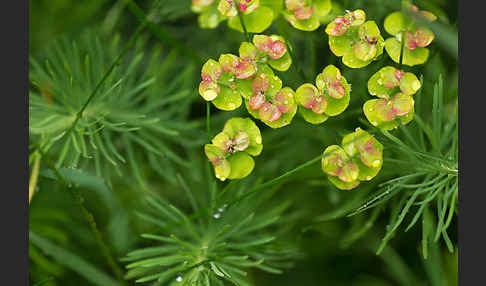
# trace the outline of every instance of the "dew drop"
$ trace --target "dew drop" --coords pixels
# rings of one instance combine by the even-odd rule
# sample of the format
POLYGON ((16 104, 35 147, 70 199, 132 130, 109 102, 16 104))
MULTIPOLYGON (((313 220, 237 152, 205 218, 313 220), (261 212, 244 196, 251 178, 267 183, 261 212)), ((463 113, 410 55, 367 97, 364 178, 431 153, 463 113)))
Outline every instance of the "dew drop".
POLYGON ((216 219, 218 219, 222 216, 221 215, 220 213, 216 213, 212 216, 216 219))
POLYGON ((181 275, 178 275, 176 279, 177 282, 182 282, 182 280, 183 280, 181 275))

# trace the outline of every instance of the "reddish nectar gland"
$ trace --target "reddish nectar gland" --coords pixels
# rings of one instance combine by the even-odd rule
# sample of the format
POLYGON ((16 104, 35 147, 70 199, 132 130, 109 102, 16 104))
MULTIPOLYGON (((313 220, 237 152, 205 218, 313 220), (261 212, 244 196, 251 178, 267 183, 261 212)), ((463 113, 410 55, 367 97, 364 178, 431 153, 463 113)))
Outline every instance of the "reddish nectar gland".
POLYGON ((246 11, 247 7, 247 5, 242 3, 238 3, 239 10, 242 12, 246 11))
POLYGON ((273 122, 277 120, 281 117, 281 111, 275 106, 271 103, 269 102, 265 102, 259 111, 259 115, 262 120, 270 122, 273 122))
POLYGON ((400 81, 403 75, 403 72, 402 71, 397 69, 395 72, 395 76, 398 81, 400 81))
POLYGON ((257 110, 261 108, 265 102, 265 98, 263 94, 258 92, 256 93, 250 97, 249 101, 249 105, 252 110, 257 110))
POLYGON ((286 47, 284 43, 280 41, 277 40, 277 41, 272 42, 270 46, 270 50, 269 57, 273 59, 277 59, 282 57, 286 51, 286 47))
POLYGON ((314 12, 314 8, 312 7, 301 7, 303 8, 299 8, 294 11, 294 16, 299 20, 304 20, 308 19, 312 16, 314 12))

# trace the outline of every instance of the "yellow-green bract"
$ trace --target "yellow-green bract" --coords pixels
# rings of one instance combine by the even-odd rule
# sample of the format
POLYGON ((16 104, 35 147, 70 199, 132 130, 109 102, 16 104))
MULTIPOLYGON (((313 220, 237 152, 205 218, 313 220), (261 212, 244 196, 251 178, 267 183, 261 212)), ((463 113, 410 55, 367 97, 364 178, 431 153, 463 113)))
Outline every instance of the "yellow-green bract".
POLYGON ((387 66, 382 68, 369 79, 368 84, 368 90, 370 94, 379 97, 379 99, 372 99, 367 101, 363 106, 363 110, 369 122, 373 125, 385 130, 390 130, 396 128, 399 124, 398 119, 403 124, 407 124, 413 119, 414 107, 414 101, 412 96, 420 89, 421 84, 417 77, 412 73, 408 72, 404 72, 391 66, 387 66))
POLYGON ((335 116, 340 114, 346 109, 349 104, 351 87, 346 80, 341 74, 338 68, 333 65, 328 65, 323 69, 322 73, 318 74, 316 78, 316 86, 310 83, 306 83, 297 88, 295 97, 299 107, 299 112, 307 122, 314 124, 319 124, 327 120, 328 116, 335 116))
POLYGON ((261 152, 263 148, 261 133, 259 129, 251 119, 247 118, 232 118, 226 122, 222 132, 219 133, 212 139, 211 144, 206 144, 204 147, 205 154, 214 167, 215 175, 219 180, 224 181, 227 179, 240 179, 249 175, 252 171, 255 164, 252 156, 258 156, 261 152))
POLYGON ((385 18, 384 25, 386 32, 394 36, 389 38, 385 41, 385 49, 390 57, 398 64, 400 60, 400 53, 402 49, 402 42, 404 47, 403 49, 402 64, 412 66, 422 64, 426 62, 429 55, 429 51, 426 47, 434 40, 434 33, 428 29, 417 24, 414 17, 419 17, 426 21, 432 22, 438 18, 435 15, 427 11, 419 10, 417 6, 411 4, 407 1, 403 1, 402 5, 411 16, 407 15, 402 12, 398 11, 392 13, 385 18))
POLYGON ((332 52, 337 56, 342 56, 342 62, 347 66, 353 68, 360 68, 366 66, 383 53, 384 44, 384 40, 377 25, 374 21, 365 21, 366 15, 364 11, 359 9, 354 11, 347 11, 346 15, 337 17, 330 23, 326 27, 326 32, 329 36, 329 45, 332 52))
POLYGON ((383 161, 383 145, 367 132, 357 127, 356 131, 347 135, 343 138, 341 146, 335 145, 331 145, 324 150, 321 164, 323 172, 327 174, 330 181, 338 188, 344 190, 350 190, 358 186, 361 181, 369 181, 377 175, 381 168, 383 161))

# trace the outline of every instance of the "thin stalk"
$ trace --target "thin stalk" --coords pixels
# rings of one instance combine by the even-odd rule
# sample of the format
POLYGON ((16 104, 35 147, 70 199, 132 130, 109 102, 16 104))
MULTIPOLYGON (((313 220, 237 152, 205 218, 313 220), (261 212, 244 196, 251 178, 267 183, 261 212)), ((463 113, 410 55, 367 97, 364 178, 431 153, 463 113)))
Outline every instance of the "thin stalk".
POLYGON ((269 181, 262 184, 258 185, 251 189, 247 192, 237 197, 228 203, 227 205, 230 206, 235 203, 248 196, 249 196, 258 191, 275 185, 292 175, 297 172, 321 160, 323 155, 319 155, 319 156, 306 162, 287 172, 269 181))
POLYGON ((405 44, 405 33, 403 30, 401 33, 401 45, 399 61, 399 69, 402 69, 403 55, 404 48, 405 44))
POLYGON ((42 157, 47 158, 44 160, 48 166, 54 173, 58 180, 63 186, 67 188, 69 192, 73 197, 75 203, 79 206, 89 225, 101 250, 107 261, 109 266, 118 279, 122 282, 123 286, 127 284, 123 276, 123 272, 111 254, 110 250, 104 241, 100 231, 99 230, 93 214, 88 210, 84 204, 85 199, 76 187, 74 187, 69 183, 65 179, 51 160, 44 156, 43 155, 42 150, 38 150, 42 157))
POLYGON ((207 136, 207 143, 210 143, 211 139, 210 119, 210 103, 208 102, 206 102, 206 118, 207 136))
POLYGON ((40 161, 41 157, 39 153, 36 153, 34 156, 36 157, 34 162, 32 171, 29 182, 29 206, 31 201, 31 200, 35 192, 35 189, 37 185, 38 178, 40 165, 40 161))
POLYGON ((246 28, 242 14, 240 12, 238 7, 236 7, 236 8, 240 23, 243 29, 245 37, 247 42, 251 42, 251 40, 248 32, 246 28))

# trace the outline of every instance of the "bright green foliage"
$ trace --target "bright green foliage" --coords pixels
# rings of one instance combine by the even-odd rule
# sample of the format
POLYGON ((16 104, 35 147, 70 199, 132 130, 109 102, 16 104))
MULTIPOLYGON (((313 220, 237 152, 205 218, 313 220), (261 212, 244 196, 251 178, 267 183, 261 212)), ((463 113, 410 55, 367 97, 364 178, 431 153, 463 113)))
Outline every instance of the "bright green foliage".
POLYGON ((254 159, 250 156, 258 156, 261 152, 263 148, 260 130, 252 120, 248 118, 232 118, 226 122, 223 131, 217 134, 212 140, 212 144, 206 144, 204 147, 205 154, 214 167, 215 176, 222 181, 228 179, 240 179, 249 175, 252 171, 254 167, 254 159))
POLYGON ((400 124, 398 120, 400 120, 402 124, 406 124, 413 119, 414 105, 413 95, 420 89, 421 84, 417 77, 412 73, 408 72, 404 72, 391 66, 388 66, 381 69, 371 77, 368 83, 368 91, 371 94, 380 98, 369 100, 363 105, 363 110, 367 118, 373 125, 386 130, 390 130, 395 128, 400 124))
POLYGON ((274 18, 274 12, 271 8, 260 5, 260 0, 192 0, 191 8, 193 12, 200 14, 198 20, 200 27, 205 28, 216 28, 223 20, 228 20, 228 26, 233 29, 243 32, 244 31, 239 18, 238 13, 240 13, 246 28, 248 32, 256 33, 260 33, 267 29, 271 24, 274 18))
POLYGON ((366 15, 363 10, 356 10, 354 11, 347 11, 346 15, 337 17, 330 23, 326 27, 326 32, 329 36, 329 45, 332 52, 337 56, 342 57, 342 62, 347 66, 353 68, 360 68, 366 66, 382 54, 385 43, 381 35, 378 27, 374 21, 365 21, 366 15))
POLYGON ((341 74, 338 68, 333 65, 328 65, 323 70, 316 78, 316 86, 309 83, 306 83, 297 88, 295 98, 299 106, 299 112, 307 122, 314 124, 319 124, 327 120, 328 116, 336 116, 340 114, 346 109, 349 104, 351 87, 346 80, 341 74))
POLYGON ((368 181, 375 177, 380 170, 383 163, 383 145, 379 142, 371 135, 358 127, 356 131, 345 136, 342 141, 342 146, 334 145, 327 147, 323 153, 322 162, 322 170, 327 174, 330 181, 338 188, 344 190, 350 190, 358 186, 361 181, 368 181))
MULTIPOLYGON (((152 229, 161 229, 154 234, 144 233, 140 236, 151 243, 145 243, 145 247, 130 252, 122 260, 128 262, 126 279, 136 279, 136 282, 149 282, 145 285, 199 285, 203 286, 218 285, 255 285, 248 277, 247 270, 258 269, 274 274, 282 273, 282 269, 291 265, 287 260, 296 254, 292 247, 280 247, 279 239, 282 233, 269 233, 271 229, 290 222, 284 213, 289 211, 289 203, 271 204, 272 192, 265 192, 257 196, 252 196, 252 200, 236 201, 232 204, 223 204, 209 200, 216 192, 205 189, 205 196, 201 196, 192 189, 200 186, 200 182, 187 181, 181 178, 181 183, 191 204, 190 212, 169 202, 162 196, 147 196, 146 206, 139 216, 152 225, 152 229), (195 214, 200 216, 194 220, 190 218, 195 214)), ((235 194, 230 199, 245 195, 249 188, 249 184, 244 184, 232 190, 235 194)))
POLYGON ((211 101, 218 109, 230 111, 238 108, 242 103, 242 97, 248 99, 255 92, 252 88, 252 84, 255 74, 266 73, 278 79, 273 73, 271 67, 276 70, 283 71, 287 70, 291 64, 291 58, 287 50, 285 39, 277 35, 265 36, 267 35, 255 35, 253 39, 253 43, 244 42, 240 45, 239 52, 240 57, 230 54, 222 54, 217 62, 210 59, 202 66, 201 75, 202 80, 199 86, 199 94, 207 101, 211 101))
POLYGON ((295 94, 291 88, 287 87, 282 88, 282 81, 276 76, 272 74, 262 72, 256 76, 252 83, 252 87, 254 94, 247 99, 245 99, 245 104, 248 111, 252 116, 263 121, 264 123, 273 128, 277 128, 289 125, 297 111, 297 105, 294 100, 295 94))
POLYGON ((144 186, 141 171, 135 161, 139 154, 132 153, 135 145, 145 150, 141 154, 158 173, 164 167, 163 176, 173 182, 173 163, 185 166, 189 163, 174 151, 174 144, 193 144, 197 142, 188 143, 188 135, 178 137, 188 125, 180 120, 186 109, 191 103, 191 92, 192 71, 189 67, 182 70, 174 68, 174 57, 162 58, 159 45, 145 56, 142 52, 146 44, 146 39, 140 39, 131 58, 117 66, 101 86, 80 117, 76 119, 80 111, 114 59, 120 52, 120 37, 101 38, 95 33, 89 30, 74 41, 65 38, 53 44, 46 51, 42 65, 40 59, 30 58, 30 69, 29 78, 32 87, 29 93, 29 132, 32 142, 46 154, 59 154, 55 163, 58 168, 66 166, 88 168, 94 168, 98 176, 104 176, 109 183, 114 175, 121 175, 122 168, 126 163, 139 184, 144 186), (179 74, 166 85, 164 71, 179 74), (173 104, 177 104, 180 108, 174 108, 173 104))
POLYGON ((400 54, 403 46, 403 56, 402 63, 411 66, 422 64, 426 62, 430 53, 427 48, 435 37, 432 31, 422 26, 418 25, 414 17, 420 17, 420 19, 431 22, 437 19, 435 15, 427 11, 419 10, 418 7, 404 0, 402 3, 406 13, 399 11, 393 12, 385 18, 384 25, 386 31, 396 37, 388 38, 385 42, 385 48, 390 57, 398 64, 400 60, 400 54))
POLYGON ((320 17, 323 17, 329 14, 332 8, 331 0, 285 0, 285 10, 282 12, 285 18, 285 19, 289 21, 291 25, 297 29, 305 31, 313 31, 317 29, 320 25, 320 17))

